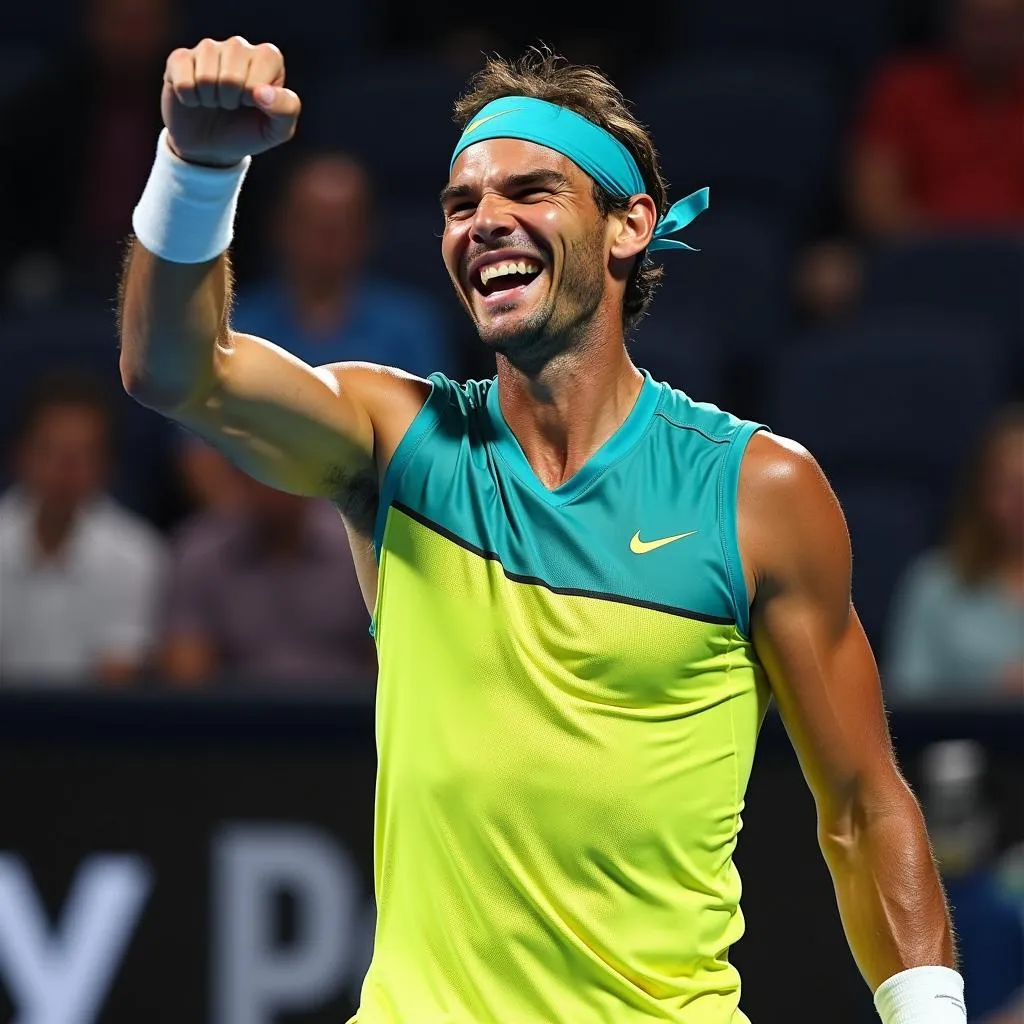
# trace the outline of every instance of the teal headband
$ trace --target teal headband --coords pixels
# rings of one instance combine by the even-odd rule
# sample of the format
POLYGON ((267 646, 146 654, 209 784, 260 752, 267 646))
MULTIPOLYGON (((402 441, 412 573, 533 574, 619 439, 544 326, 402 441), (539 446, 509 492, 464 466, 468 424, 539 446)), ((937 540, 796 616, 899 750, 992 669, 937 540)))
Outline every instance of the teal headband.
MULTIPOLYGON (((454 150, 451 166, 466 148, 478 142, 498 138, 514 138, 539 144, 565 155, 615 197, 628 197, 647 192, 643 178, 633 157, 622 143, 607 131, 571 110, 542 100, 519 96, 505 96, 485 105, 467 126, 454 150)), ((682 242, 668 237, 685 227, 709 206, 709 188, 703 188, 672 205, 656 227, 649 250, 681 249, 696 250, 682 242)))

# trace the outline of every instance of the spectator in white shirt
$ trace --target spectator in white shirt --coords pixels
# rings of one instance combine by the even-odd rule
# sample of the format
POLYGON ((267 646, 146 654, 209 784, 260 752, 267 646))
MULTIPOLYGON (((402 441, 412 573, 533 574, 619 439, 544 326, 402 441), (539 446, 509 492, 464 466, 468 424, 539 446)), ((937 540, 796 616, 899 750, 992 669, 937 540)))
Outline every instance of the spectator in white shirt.
POLYGON ((128 682, 144 668, 151 650, 166 556, 161 537, 145 522, 115 503, 103 490, 109 462, 112 423, 103 392, 82 376, 70 376, 45 382, 31 403, 15 452, 16 484, 0 498, 0 686, 19 684, 42 686, 79 686, 99 681, 128 682))

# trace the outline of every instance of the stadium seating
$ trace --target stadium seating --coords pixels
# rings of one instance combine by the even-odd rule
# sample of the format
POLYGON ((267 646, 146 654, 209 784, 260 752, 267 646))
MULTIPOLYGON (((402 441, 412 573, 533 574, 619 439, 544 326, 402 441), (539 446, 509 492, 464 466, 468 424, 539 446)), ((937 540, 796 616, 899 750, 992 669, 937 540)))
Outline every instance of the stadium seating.
POLYGON ((336 149, 352 153, 367 163, 382 200, 432 204, 446 181, 451 153, 459 134, 451 117, 452 103, 464 84, 462 77, 428 60, 381 62, 359 70, 358 74, 343 74, 324 81, 307 99, 300 130, 301 142, 318 149, 336 149))
POLYGON ((1016 374, 1019 383, 1024 380, 1024 239, 1020 235, 989 236, 949 235, 892 244, 877 251, 869 262, 865 282, 864 304, 867 311, 910 310, 974 317, 996 334, 1011 362, 1009 369, 1016 374))
POLYGON ((41 47, 23 43, 0 42, 0 112, 24 89, 39 79, 47 68, 48 60, 46 53, 41 47))
POLYGON ((893 5, 883 0, 862 0, 856 3, 824 4, 817 0, 788 0, 784 8, 758 0, 689 0, 684 4, 673 5, 680 36, 687 51, 701 55, 713 52, 766 52, 819 61, 851 77, 858 76, 881 56, 892 35, 893 5))
POLYGON ((788 234, 778 222, 761 214, 720 204, 713 187, 710 208, 679 236, 698 249, 698 253, 672 252, 662 257, 666 272, 653 304, 658 316, 670 315, 682 326, 691 319, 707 325, 734 359, 756 363, 765 358, 768 347, 777 341, 785 319, 787 295, 786 276, 790 256, 788 234))
POLYGON ((327 4, 306 0, 228 0, 184 0, 185 45, 193 45, 202 37, 223 38, 239 33, 254 43, 270 41, 280 46, 289 65, 298 56, 339 60, 350 63, 358 59, 372 38, 376 7, 358 0, 334 0, 327 4))
POLYGON ((1007 380, 993 335, 973 326, 931 316, 894 315, 865 318, 844 328, 820 332, 781 352, 767 382, 767 420, 773 430, 807 444, 829 474, 918 488, 939 515, 956 472, 971 450, 986 419, 1006 396, 1007 380))
POLYGON ((805 222, 824 200, 838 129, 828 82, 817 69, 794 62, 751 57, 740 59, 714 59, 665 65, 635 82, 632 91, 636 114, 650 126, 674 193, 711 184, 713 201, 754 204, 768 210, 782 211, 799 223, 805 222))
POLYGON ((681 320, 664 314, 655 301, 652 311, 640 324, 628 342, 630 356, 636 365, 649 371, 655 380, 665 381, 697 401, 712 403, 728 409, 731 397, 724 364, 724 352, 708 331, 692 320, 681 320))

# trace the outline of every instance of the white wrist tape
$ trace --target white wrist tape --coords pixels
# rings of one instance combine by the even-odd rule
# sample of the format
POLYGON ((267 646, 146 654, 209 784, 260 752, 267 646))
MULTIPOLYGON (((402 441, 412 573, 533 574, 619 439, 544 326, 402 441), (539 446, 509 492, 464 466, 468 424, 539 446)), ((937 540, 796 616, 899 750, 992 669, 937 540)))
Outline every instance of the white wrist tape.
POLYGON ((155 158, 149 178, 133 214, 132 222, 135 236, 146 249, 165 260, 178 263, 203 263, 228 250, 233 234, 234 219, 238 196, 251 159, 248 155, 237 164, 224 168, 200 166, 181 159, 170 149, 166 128, 160 134, 155 158))
POLYGON ((879 986, 874 995, 874 1004, 884 1024, 965 1024, 967 1018, 964 997, 964 983, 960 974, 950 968, 939 966, 922 966, 903 971, 889 978, 879 986))

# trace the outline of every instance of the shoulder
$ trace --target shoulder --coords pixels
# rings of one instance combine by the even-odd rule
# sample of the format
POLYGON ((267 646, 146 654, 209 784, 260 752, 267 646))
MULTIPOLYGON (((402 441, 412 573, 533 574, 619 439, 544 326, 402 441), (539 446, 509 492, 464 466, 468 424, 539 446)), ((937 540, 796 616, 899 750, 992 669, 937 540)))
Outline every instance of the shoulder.
POLYGON ((750 499, 755 499, 768 505, 787 504, 791 502, 820 497, 825 493, 831 494, 831 489, 819 465, 806 447, 793 440, 764 430, 754 435, 747 446, 741 469, 741 484, 750 499))
POLYGON ((954 567, 946 553, 940 549, 934 549, 924 553, 913 560, 905 570, 900 581, 900 589, 905 597, 921 599, 929 597, 936 598, 950 595, 959 590, 959 585, 954 567))
POLYGON ((108 567, 128 568, 133 567, 139 570, 156 570, 163 564, 167 553, 167 546, 162 536, 149 523, 120 505, 111 498, 102 498, 90 513, 89 528, 99 553, 108 567))
POLYGON ((654 381, 655 386, 660 390, 655 416, 670 426, 695 432, 716 443, 728 443, 747 431, 755 429, 760 426, 742 419, 712 403, 696 401, 683 392, 664 382, 654 381))
POLYGON ((849 536, 839 503, 821 468, 808 450, 796 441, 767 432, 760 432, 751 438, 741 466, 737 510, 744 560, 755 577, 777 577, 823 573, 849 575, 851 558, 849 536))
POLYGON ((236 522, 232 515, 209 512, 199 512, 185 520, 174 532, 171 538, 171 549, 175 563, 180 566, 198 566, 215 564, 238 533, 236 522))

